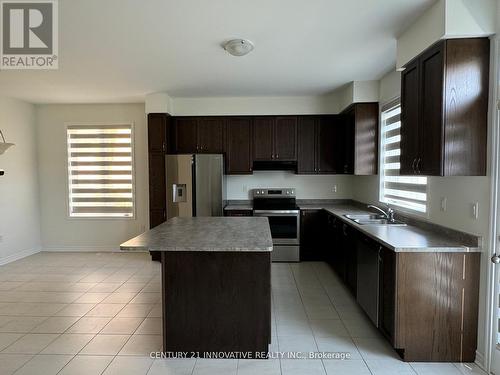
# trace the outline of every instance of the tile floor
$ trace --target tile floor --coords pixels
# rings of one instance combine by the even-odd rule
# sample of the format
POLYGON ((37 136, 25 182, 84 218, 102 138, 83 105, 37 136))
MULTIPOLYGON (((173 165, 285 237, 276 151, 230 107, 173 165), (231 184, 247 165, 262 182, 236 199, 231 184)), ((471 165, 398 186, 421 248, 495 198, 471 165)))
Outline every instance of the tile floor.
POLYGON ((403 363, 367 319, 327 264, 318 262, 294 264, 272 264, 273 316, 273 341, 270 352, 348 352, 352 358, 345 360, 323 359, 217 360, 198 359, 152 360, 148 353, 161 350, 160 268, 158 263, 152 262, 147 254, 128 253, 40 253, 0 267, 0 375, 15 374, 107 375, 226 374, 261 374, 265 375, 310 374, 332 375, 367 374, 459 375, 464 374, 485 374, 474 364, 434 363, 403 363))

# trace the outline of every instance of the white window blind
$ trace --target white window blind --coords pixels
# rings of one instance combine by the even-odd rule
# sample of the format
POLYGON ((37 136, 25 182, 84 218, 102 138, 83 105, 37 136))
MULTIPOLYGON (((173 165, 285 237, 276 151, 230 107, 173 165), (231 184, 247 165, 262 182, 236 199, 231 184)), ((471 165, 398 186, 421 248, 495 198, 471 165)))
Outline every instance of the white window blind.
POLYGON ((131 123, 121 125, 67 125, 69 194, 69 216, 74 217, 94 217, 98 218, 113 217, 134 217, 133 136, 133 129, 131 123))
POLYGON ((401 109, 399 101, 383 106, 381 116, 381 146, 380 201, 388 204, 423 213, 427 212, 427 177, 421 176, 400 176, 400 159, 401 123, 400 119, 401 113, 401 109))

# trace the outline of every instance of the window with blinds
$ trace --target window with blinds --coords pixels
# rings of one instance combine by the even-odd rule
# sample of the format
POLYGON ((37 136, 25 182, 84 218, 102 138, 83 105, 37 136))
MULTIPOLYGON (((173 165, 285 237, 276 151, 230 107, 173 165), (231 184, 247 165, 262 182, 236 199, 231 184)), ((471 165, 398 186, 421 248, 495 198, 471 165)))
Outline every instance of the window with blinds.
POLYGON ((134 184, 133 161, 133 128, 131 124, 121 125, 67 125, 69 196, 69 213, 70 217, 121 218, 134 216, 134 184))
POLYGON ((389 204, 417 212, 424 213, 427 211, 427 177, 421 176, 400 176, 400 157, 401 151, 400 146, 401 136, 400 132, 401 128, 400 115, 401 117, 401 109, 399 101, 383 106, 381 116, 381 144, 380 201, 389 204))

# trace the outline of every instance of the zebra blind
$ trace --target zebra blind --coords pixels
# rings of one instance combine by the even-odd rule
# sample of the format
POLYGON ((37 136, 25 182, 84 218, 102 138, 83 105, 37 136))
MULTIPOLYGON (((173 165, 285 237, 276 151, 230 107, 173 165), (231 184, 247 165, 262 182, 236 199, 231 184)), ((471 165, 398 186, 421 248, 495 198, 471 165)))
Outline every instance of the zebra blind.
POLYGON ((69 194, 69 216, 74 217, 94 217, 98 218, 115 217, 134 217, 134 209, 133 138, 133 131, 131 123, 121 125, 67 125, 69 194))
POLYGON ((427 177, 421 176, 400 176, 400 157, 401 151, 400 147, 401 135, 401 107, 399 101, 389 104, 382 108, 381 119, 381 146, 380 201, 388 204, 423 213, 427 212, 427 177))

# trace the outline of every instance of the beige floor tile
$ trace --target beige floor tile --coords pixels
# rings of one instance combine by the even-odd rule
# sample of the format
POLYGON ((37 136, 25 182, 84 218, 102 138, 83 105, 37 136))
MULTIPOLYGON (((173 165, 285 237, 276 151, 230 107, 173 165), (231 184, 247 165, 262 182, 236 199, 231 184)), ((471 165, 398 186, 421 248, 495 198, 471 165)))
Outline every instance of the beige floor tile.
POLYGON ((132 292, 137 293, 141 291, 144 288, 145 284, 146 283, 132 283, 126 282, 115 291, 118 292, 126 292, 130 293, 132 292))
POLYGON ((149 313, 150 313, 154 306, 155 305, 149 304, 128 304, 118 313, 117 317, 143 317, 143 318, 147 317, 149 313))
POLYGON ((21 333, 28 333, 34 328, 48 318, 44 317, 18 317, 10 316, 8 317, 0 317, 0 332, 21 333))
POLYGON ((139 335, 135 334, 137 335, 132 335, 125 345, 119 353, 119 355, 142 355, 149 356, 153 352, 157 352, 161 351, 162 347, 162 335, 139 335))
POLYGON ((22 354, 37 354, 40 352, 58 337, 60 335, 54 334, 27 334, 19 339, 15 342, 3 350, 3 353, 22 354))
POLYGON ((42 351, 41 354, 65 354, 69 355, 72 354, 76 354, 81 351, 85 345, 87 345, 90 341, 95 335, 93 334, 62 334, 42 351))
POLYGON ((33 357, 33 355, 11 354, 4 354, 0 353, 0 373, 3 375, 10 375, 14 373, 18 369, 21 367, 33 357))
POLYGON ((16 341, 24 335, 25 334, 17 333, 0 333, 0 351, 1 351, 16 341))
POLYGON ((148 315, 148 317, 154 317, 161 318, 162 316, 162 308, 161 304, 156 304, 148 315))
POLYGON ((72 316, 81 317, 83 316, 91 310, 95 305, 96 304, 90 303, 74 303, 68 305, 56 313, 55 316, 72 316))
POLYGON ((82 317, 72 326, 65 332, 67 333, 97 333, 112 319, 105 317, 82 317))
POLYGON ((16 375, 55 375, 72 359, 72 355, 37 355, 30 360, 22 367, 16 372, 16 375))
POLYGON ((85 315, 88 316, 108 317, 112 317, 116 316, 119 312, 125 305, 126 304, 114 304, 100 303, 97 305, 85 315))
POLYGON ((102 292, 106 293, 107 292, 112 293, 122 285, 122 283, 114 283, 100 282, 102 283, 98 283, 88 291, 91 292, 102 292))
POLYGON ((115 317, 104 327, 100 333, 105 334, 133 334, 141 324, 144 320, 144 318, 122 317, 115 317))
POLYGON ((111 362, 114 357, 112 356, 94 356, 76 355, 61 371, 58 375, 100 375, 111 362))
POLYGON ((50 317, 44 321, 30 332, 34 333, 62 333, 70 327, 76 322, 78 321, 79 317, 50 317))
POLYGON ((174 375, 191 375, 196 361, 196 359, 190 358, 186 359, 158 359, 154 361, 147 375, 167 375, 165 374, 174 375))
POLYGON ((102 303, 124 303, 124 304, 128 303, 135 297, 137 293, 133 292, 114 292, 103 300, 102 303))
POLYGON ((99 334, 92 339, 83 349, 79 354, 92 355, 116 355, 122 348, 130 337, 129 335, 103 335, 99 334))
POLYGON ((149 334, 153 335, 162 333, 162 319, 160 318, 146 318, 139 327, 135 333, 138 334, 149 334))
POLYGON ((120 357, 115 357, 103 374, 104 375, 146 375, 153 362, 153 359, 146 357, 126 357, 122 356, 120 357))
POLYGON ((155 304, 160 302, 161 300, 161 293, 145 293, 141 292, 136 295, 136 297, 134 297, 130 303, 150 303, 155 304))
POLYGON ((110 293, 97 293, 87 292, 73 302, 78 303, 99 303, 107 297, 110 293))

